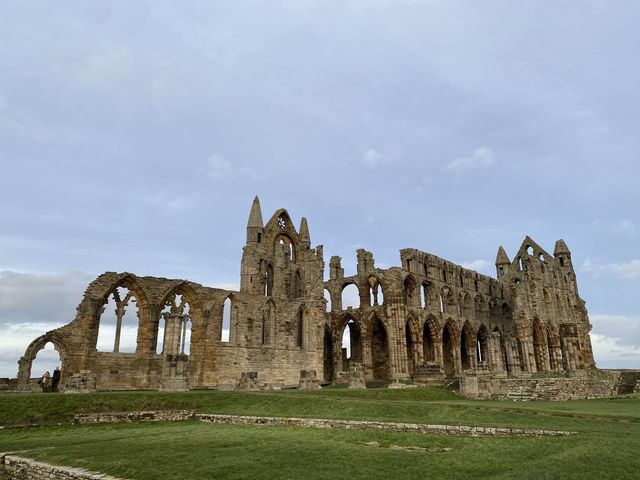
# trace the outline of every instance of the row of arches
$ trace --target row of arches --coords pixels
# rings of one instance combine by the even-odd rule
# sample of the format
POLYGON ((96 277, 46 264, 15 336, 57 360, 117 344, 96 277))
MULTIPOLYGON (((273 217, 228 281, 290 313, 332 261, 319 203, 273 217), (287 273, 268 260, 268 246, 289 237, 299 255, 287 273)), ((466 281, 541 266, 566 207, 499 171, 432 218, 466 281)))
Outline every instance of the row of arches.
MULTIPOLYGON (((410 315, 405 322, 402 342, 393 341, 397 350, 404 353, 405 358, 398 360, 397 353, 394 362, 400 364, 394 366, 396 373, 402 376, 413 377, 418 366, 430 363, 439 365, 447 376, 457 376, 470 369, 509 373, 563 370, 568 368, 566 352, 559 332, 550 324, 543 327, 540 321, 536 319, 525 336, 516 340, 505 336, 500 327, 496 326, 491 329, 483 322, 476 330, 468 320, 461 325, 450 317, 442 324, 433 316, 428 316, 423 322, 410 315), (532 349, 526 347, 531 337, 532 349)), ((328 323, 325 328, 324 351, 325 381, 333 381, 349 370, 353 363, 363 364, 369 380, 388 380, 391 371, 390 340, 386 323, 375 313, 365 322, 352 315, 345 314, 331 327, 328 323)))

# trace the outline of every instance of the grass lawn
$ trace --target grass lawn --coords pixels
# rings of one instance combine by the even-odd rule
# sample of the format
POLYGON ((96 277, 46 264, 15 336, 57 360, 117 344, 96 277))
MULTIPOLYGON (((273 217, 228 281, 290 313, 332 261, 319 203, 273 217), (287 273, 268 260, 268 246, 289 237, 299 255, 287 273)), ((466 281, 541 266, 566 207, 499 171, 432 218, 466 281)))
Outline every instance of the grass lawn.
POLYGON ((183 478, 191 479, 228 478, 452 478, 577 478, 640 478, 640 395, 610 400, 526 403, 460 400, 449 392, 437 389, 367 390, 326 389, 321 391, 295 391, 240 393, 211 391, 176 393, 138 392, 77 395, 11 394, 0 395, 0 425, 16 425, 35 421, 45 426, 0 430, 0 451, 24 451, 20 455, 60 464, 78 466, 132 479, 183 478), (88 425, 70 425, 73 414, 83 412, 190 408, 199 412, 405 421, 427 423, 525 427, 577 431, 577 435, 568 437, 522 438, 454 437, 411 433, 338 430, 320 430, 290 427, 215 425, 197 422, 88 425), (391 445, 431 449, 426 451, 401 450, 391 445), (369 446, 368 442, 378 442, 379 446, 369 446))

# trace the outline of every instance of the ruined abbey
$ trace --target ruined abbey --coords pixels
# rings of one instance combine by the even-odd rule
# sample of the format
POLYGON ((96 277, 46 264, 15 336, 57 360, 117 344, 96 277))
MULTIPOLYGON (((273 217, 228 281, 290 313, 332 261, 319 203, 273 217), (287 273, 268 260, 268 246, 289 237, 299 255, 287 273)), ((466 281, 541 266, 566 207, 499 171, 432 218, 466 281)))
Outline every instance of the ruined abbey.
POLYGON ((417 249, 400 250, 400 266, 386 269, 376 268, 372 252, 357 250, 357 274, 345 278, 340 257, 330 257, 327 281, 322 246, 312 247, 308 223, 304 217, 296 230, 287 211, 281 208, 264 224, 257 196, 251 206, 241 264, 240 291, 212 288, 188 281, 106 272, 89 284, 73 321, 34 340, 19 361, 18 386, 27 387, 33 358, 50 341, 61 356, 63 374, 61 384, 66 391, 133 389, 184 390, 206 388, 231 389, 314 388, 331 383, 360 387, 373 385, 441 385, 451 381, 486 390, 498 379, 560 376, 596 369, 589 334, 591 329, 584 301, 580 298, 569 248, 563 240, 557 241, 552 255, 527 236, 511 261, 502 247, 498 249, 494 279, 417 249), (125 316, 135 317, 136 347, 124 352, 119 342, 125 316), (344 288, 358 289, 359 305, 343 306, 344 288), (100 347, 98 340, 102 328, 116 331, 107 348, 100 347))

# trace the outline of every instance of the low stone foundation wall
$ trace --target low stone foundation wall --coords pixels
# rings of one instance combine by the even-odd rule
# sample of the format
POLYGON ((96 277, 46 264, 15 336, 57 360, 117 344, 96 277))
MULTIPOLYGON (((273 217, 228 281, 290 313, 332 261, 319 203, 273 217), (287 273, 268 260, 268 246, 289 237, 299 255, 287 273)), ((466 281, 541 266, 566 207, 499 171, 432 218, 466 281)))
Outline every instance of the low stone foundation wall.
POLYGON ((195 414, 196 418, 204 422, 219 424, 251 425, 288 426, 328 429, 337 428, 348 429, 393 431, 468 436, 499 436, 503 437, 520 436, 568 436, 576 433, 574 432, 513 428, 489 427, 450 425, 437 425, 368 421, 301 418, 244 416, 213 414, 195 414))
POLYGON ((59 480, 124 480, 119 478, 99 473, 76 468, 57 466, 9 454, 0 454, 0 478, 8 478, 12 480, 50 480, 54 479, 59 480))
POLYGON ((145 411, 123 412, 112 412, 94 413, 78 414, 74 415, 74 422, 83 424, 86 423, 121 423, 143 421, 181 421, 194 418, 194 411, 190 410, 180 410, 174 411, 169 410, 165 411, 145 411))
POLYGON ((615 370, 590 370, 572 372, 568 374, 559 373, 552 374, 548 373, 528 375, 509 376, 487 373, 465 374, 460 380, 460 394, 466 398, 475 399, 520 400, 568 400, 606 398, 610 398, 622 393, 627 393, 621 391, 622 386, 628 382, 629 373, 615 370))

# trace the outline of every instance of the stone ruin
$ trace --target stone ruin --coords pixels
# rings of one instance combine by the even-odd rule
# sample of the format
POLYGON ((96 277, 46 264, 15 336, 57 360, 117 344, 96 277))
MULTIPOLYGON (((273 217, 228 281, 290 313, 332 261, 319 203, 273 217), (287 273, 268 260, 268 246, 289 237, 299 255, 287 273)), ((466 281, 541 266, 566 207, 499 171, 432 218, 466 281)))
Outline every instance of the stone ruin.
POLYGON ((556 241, 553 256, 527 236, 511 262, 502 246, 497 252, 497 278, 486 276, 420 250, 401 249, 399 267, 377 269, 371 252, 357 250, 357 274, 345 277, 339 256, 330 257, 328 280, 324 280, 323 246, 312 248, 307 220, 303 218, 297 231, 286 209, 277 210, 265 225, 257 196, 251 206, 241 264, 240 291, 211 288, 189 281, 106 272, 89 284, 73 321, 34 340, 19 361, 17 386, 27 390, 33 358, 50 341, 61 356, 63 375, 61 386, 68 391, 132 389, 182 390, 207 388, 238 389, 313 387, 320 384, 341 383, 364 387, 366 383, 436 385, 457 380, 462 388, 471 385, 473 395, 482 396, 482 385, 500 385, 496 379, 529 377, 542 374, 560 377, 595 367, 589 332, 591 328, 584 301, 580 298, 569 248, 563 240, 556 241), (108 301, 115 311, 115 338, 109 352, 96 348, 108 301), (135 312, 137 334, 135 352, 120 352, 121 325, 126 312, 135 312), (360 306, 343 308, 343 290, 353 284, 358 292, 360 306), (342 348, 345 329, 349 331, 349 348, 342 348))

